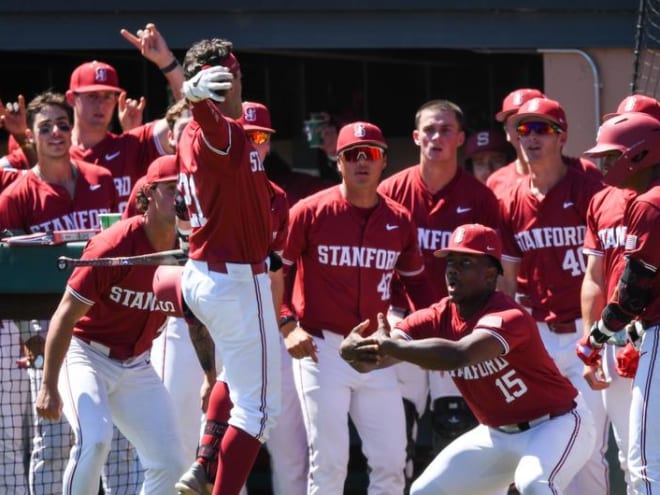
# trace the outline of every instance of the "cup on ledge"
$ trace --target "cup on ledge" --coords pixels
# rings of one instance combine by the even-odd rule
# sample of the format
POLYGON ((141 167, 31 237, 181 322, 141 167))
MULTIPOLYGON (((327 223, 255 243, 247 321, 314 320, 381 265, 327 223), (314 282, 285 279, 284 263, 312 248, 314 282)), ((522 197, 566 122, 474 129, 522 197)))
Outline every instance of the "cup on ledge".
POLYGON ((115 223, 121 219, 121 213, 102 213, 98 215, 99 219, 99 223, 102 231, 108 228, 115 223))

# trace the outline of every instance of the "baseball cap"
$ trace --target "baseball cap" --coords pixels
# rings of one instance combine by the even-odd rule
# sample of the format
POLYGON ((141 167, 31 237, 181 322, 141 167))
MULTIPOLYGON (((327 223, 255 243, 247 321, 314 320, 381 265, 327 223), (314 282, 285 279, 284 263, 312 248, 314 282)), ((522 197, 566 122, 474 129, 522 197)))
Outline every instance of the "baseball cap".
POLYGON ((450 252, 454 252, 483 255, 487 255, 494 259, 497 263, 498 269, 500 274, 503 272, 500 260, 502 253, 502 244, 500 238, 494 229, 480 224, 465 224, 458 227, 452 232, 447 246, 434 252, 435 257, 446 257, 450 252))
POLYGON ((604 121, 623 113, 636 112, 645 113, 659 120, 660 120, 660 103, 654 98, 645 95, 637 94, 626 96, 619 104, 615 113, 608 113, 603 116, 604 121))
POLYGON ((178 164, 176 159, 176 155, 166 155, 156 158, 149 166, 145 178, 145 185, 163 182, 174 181, 178 180, 178 164))
POLYGON ((346 125, 341 128, 338 135, 336 151, 338 155, 343 149, 358 145, 375 145, 384 149, 388 148, 380 128, 373 124, 366 122, 358 121, 346 125))
POLYGON ((556 124, 563 130, 567 131, 567 124, 565 112, 561 105, 557 101, 547 98, 534 98, 524 103, 519 109, 514 118, 517 123, 529 117, 538 117, 544 120, 550 121, 556 124))
POLYGON ((99 91, 106 91, 123 92, 124 90, 119 87, 118 76, 115 68, 106 63, 97 61, 91 61, 78 66, 72 73, 70 80, 69 91, 76 93, 81 93, 99 91))
POLYGON ((512 148, 501 131, 495 130, 482 130, 470 135, 466 141, 465 150, 465 158, 468 159, 472 158, 475 153, 492 151, 495 152, 510 153, 512 148))
POLYGON ((272 128, 270 112, 266 106, 260 103, 254 102, 244 101, 242 105, 243 111, 241 117, 237 120, 243 127, 246 131, 253 130, 275 133, 276 131, 272 128))
POLYGON ((506 121, 509 116, 516 113, 521 106, 527 101, 533 98, 543 98, 546 96, 540 90, 532 88, 520 88, 509 93, 504 99, 502 105, 502 109, 495 116, 496 120, 500 122, 506 121))

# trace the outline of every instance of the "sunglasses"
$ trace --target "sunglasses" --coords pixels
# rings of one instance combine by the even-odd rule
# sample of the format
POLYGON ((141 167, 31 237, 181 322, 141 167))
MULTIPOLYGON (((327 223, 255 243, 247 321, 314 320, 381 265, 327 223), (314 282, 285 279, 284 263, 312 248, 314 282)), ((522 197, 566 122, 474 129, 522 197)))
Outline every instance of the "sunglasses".
POLYGON ((516 128, 517 135, 525 137, 528 136, 533 132, 537 134, 542 135, 558 134, 564 132, 561 128, 555 124, 549 123, 547 122, 535 121, 520 123, 516 128))
POLYGON ((52 124, 43 125, 38 127, 38 131, 39 135, 45 135, 51 133, 54 127, 58 128, 62 132, 69 132, 72 127, 68 122, 56 122, 52 124))
POLYGON ((372 161, 381 159, 384 155, 384 151, 382 148, 374 146, 358 146, 341 152, 340 156, 344 162, 358 162, 359 160, 372 161))
POLYGON ((270 132, 260 131, 253 130, 255 131, 246 131, 246 133, 251 142, 256 145, 260 145, 269 142, 270 138, 270 132))

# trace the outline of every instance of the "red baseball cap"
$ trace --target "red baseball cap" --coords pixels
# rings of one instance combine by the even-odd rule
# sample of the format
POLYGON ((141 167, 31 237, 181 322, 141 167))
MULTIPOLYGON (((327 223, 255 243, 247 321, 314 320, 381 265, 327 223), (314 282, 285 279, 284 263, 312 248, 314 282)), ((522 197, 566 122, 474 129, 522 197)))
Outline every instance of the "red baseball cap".
POLYGON ((499 272, 502 273, 501 261, 502 249, 502 244, 500 238, 495 230, 489 227, 479 224, 465 224, 458 227, 452 232, 447 246, 434 252, 435 257, 446 257, 450 252, 454 252, 483 255, 487 255, 494 259, 497 263, 499 272))
POLYGON ((532 88, 522 88, 513 91, 506 96, 503 101, 501 110, 495 116, 496 120, 500 122, 505 122, 509 116, 516 113, 518 110, 524 103, 533 98, 543 98, 546 96, 540 90, 532 88))
POLYGON ((254 102, 244 101, 242 105, 243 111, 241 117, 237 120, 243 127, 247 131, 252 130, 263 131, 271 133, 277 132, 272 128, 270 112, 266 106, 260 103, 254 102))
POLYGON ((514 117, 516 124, 527 118, 536 117, 555 123, 563 130, 567 131, 567 124, 565 112, 561 105, 557 101, 547 98, 534 98, 524 103, 518 110, 514 117))
POLYGON ((124 90, 119 87, 118 75, 114 67, 106 63, 97 61, 87 62, 77 67, 71 74, 69 91, 76 93, 81 93, 99 91, 104 91, 123 92, 124 90))
POLYGON ((338 134, 336 152, 338 154, 345 149, 358 145, 374 145, 386 149, 388 148, 380 128, 373 124, 366 122, 358 121, 346 125, 341 128, 338 134))
POLYGON ((175 181, 178 180, 178 164, 176 159, 176 155, 166 155, 156 158, 149 166, 145 178, 145 185, 163 182, 175 181))
POLYGON ((502 131, 496 130, 482 130, 470 135, 467 140, 465 147, 465 158, 468 159, 472 158, 475 153, 491 151, 495 152, 508 153, 512 152, 513 148, 506 139, 502 131))
POLYGON ((626 96, 618 105, 616 113, 608 113, 603 116, 603 121, 604 121, 624 113, 635 112, 645 113, 659 120, 660 120, 660 103, 654 98, 645 95, 637 94, 626 96))

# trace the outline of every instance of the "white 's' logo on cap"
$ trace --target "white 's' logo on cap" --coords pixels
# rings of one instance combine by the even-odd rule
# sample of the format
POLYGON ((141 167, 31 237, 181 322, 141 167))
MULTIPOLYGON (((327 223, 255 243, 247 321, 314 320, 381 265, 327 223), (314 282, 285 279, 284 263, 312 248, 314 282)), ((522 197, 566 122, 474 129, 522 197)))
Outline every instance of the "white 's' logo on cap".
POLYGON ((107 72, 106 68, 102 67, 97 67, 95 70, 95 81, 98 82, 103 82, 107 81, 107 72))
POLYGON ((245 120, 251 122, 253 122, 257 120, 257 113, 256 108, 252 107, 248 107, 245 112, 245 120))
POLYGON ((456 231, 454 235, 454 242, 458 244, 461 243, 464 238, 465 233, 465 229, 461 227, 456 230, 456 231))
POLYGON ((529 111, 537 111, 541 102, 541 100, 539 99, 535 99, 531 101, 528 108, 529 108, 529 111))
POLYGON ((485 131, 486 132, 481 132, 477 134, 477 146, 480 147, 488 146, 489 144, 489 140, 490 136, 489 132, 485 131))
POLYGON ((629 112, 634 111, 635 108, 637 103, 637 99, 635 97, 631 97, 626 101, 625 108, 624 112, 629 112))
POLYGON ((521 92, 516 92, 513 97, 513 104, 518 106, 522 105, 523 101, 523 93, 521 92))
POLYGON ((366 127, 362 124, 356 124, 354 127, 354 136, 360 138, 364 138, 366 135, 366 127))

